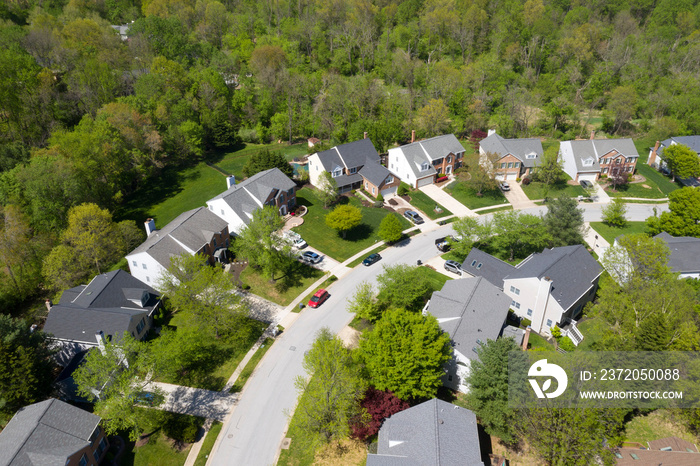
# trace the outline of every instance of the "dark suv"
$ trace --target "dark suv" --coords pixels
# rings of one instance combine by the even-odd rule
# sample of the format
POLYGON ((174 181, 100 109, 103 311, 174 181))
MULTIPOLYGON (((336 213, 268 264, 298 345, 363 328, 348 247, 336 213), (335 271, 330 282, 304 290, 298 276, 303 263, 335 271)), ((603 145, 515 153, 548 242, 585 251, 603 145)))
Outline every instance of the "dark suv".
POLYGON ((404 216, 410 220, 416 225, 423 224, 424 220, 422 218, 418 213, 414 211, 409 210, 405 212, 404 211, 404 216))

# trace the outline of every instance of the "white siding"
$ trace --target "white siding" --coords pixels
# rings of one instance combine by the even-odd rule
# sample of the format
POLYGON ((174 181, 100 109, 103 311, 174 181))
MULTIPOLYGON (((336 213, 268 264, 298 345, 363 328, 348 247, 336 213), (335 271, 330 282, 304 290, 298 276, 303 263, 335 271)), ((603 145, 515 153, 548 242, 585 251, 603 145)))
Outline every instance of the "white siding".
POLYGON ((402 181, 414 187, 416 179, 414 174, 409 165, 409 164, 400 148, 395 148, 393 149, 389 149, 388 154, 388 169, 402 181))
POLYGON ((577 174, 577 170, 571 145, 571 141, 563 141, 560 145, 560 149, 559 156, 562 161, 563 159, 563 169, 565 173, 575 180, 577 174))
POLYGON ((512 304, 511 307, 517 315, 523 318, 530 319, 532 330, 538 333, 550 334, 550 328, 546 324, 548 319, 552 321, 552 327, 560 323, 563 311, 561 307, 557 301, 551 297, 549 291, 551 286, 551 282, 533 277, 531 278, 504 280, 504 292, 514 301, 520 304, 519 308, 512 304), (519 295, 511 290, 511 286, 519 290, 519 295), (528 310, 532 310, 532 315, 527 314, 528 310))
POLYGON ((228 222, 228 229, 231 234, 235 234, 246 224, 233 210, 224 199, 220 198, 208 201, 207 200, 207 205, 210 211, 228 222))
POLYGON ((324 169, 317 154, 313 154, 308 157, 309 166, 308 164, 311 185, 318 187, 319 178, 324 169))
POLYGON ((165 268, 146 252, 140 252, 133 255, 126 256, 129 266, 131 275, 148 285, 158 290, 158 284, 162 273, 165 268), (144 268, 144 263, 147 268, 144 268))

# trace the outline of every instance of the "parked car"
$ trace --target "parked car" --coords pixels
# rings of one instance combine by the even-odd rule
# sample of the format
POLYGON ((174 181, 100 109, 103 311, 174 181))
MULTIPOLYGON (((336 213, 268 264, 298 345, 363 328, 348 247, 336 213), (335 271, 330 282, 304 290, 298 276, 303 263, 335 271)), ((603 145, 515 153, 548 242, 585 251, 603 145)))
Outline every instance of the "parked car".
POLYGON ((369 266, 373 264, 381 259, 380 255, 375 253, 370 255, 366 258, 363 260, 362 264, 365 266, 369 266))
POLYGON ((164 397, 161 395, 156 395, 155 393, 147 391, 143 392, 139 392, 132 396, 135 398, 133 398, 136 403, 147 406, 159 406, 164 401, 164 397))
POLYGON ((292 239, 293 245, 295 248, 300 249, 307 247, 307 242, 300 237, 296 239, 292 239))
POLYGON ((316 308, 328 299, 330 295, 325 289, 319 289, 313 296, 309 301, 308 304, 309 307, 316 308))
POLYGON ((424 222, 424 221, 420 215, 417 212, 409 210, 405 212, 404 211, 404 216, 415 224, 417 225, 425 223, 424 222))
POLYGON ((451 236, 447 236, 445 237, 439 238, 435 240, 435 244, 439 251, 444 252, 450 251, 451 247, 449 241, 453 241, 451 240, 455 239, 451 236))
POLYGON ((580 180, 579 183, 584 189, 589 189, 593 188, 593 184, 590 181, 586 180, 580 180))
POLYGON ((444 268, 448 271, 455 273, 459 275, 462 275, 462 271, 460 263, 456 261, 452 260, 447 260, 444 265, 444 268))
POLYGON ((322 261, 322 256, 314 252, 310 251, 306 251, 299 256, 299 259, 305 262, 307 262, 311 264, 316 264, 322 261))
POLYGON ((501 181, 503 182, 499 182, 499 186, 502 191, 509 191, 510 189, 509 183, 505 181, 501 181))

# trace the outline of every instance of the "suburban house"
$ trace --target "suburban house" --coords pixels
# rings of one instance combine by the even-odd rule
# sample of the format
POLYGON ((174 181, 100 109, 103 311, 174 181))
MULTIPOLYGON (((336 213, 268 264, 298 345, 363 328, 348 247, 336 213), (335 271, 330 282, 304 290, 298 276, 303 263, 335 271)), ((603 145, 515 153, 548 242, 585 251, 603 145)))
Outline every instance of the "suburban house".
POLYGON ((562 330, 562 334, 570 337, 574 344, 578 345, 583 338, 575 324, 585 304, 594 298, 602 268, 583 245, 576 245, 549 249, 531 255, 514 267, 476 248, 472 249, 462 265, 464 271, 474 276, 481 276, 504 291, 512 299, 511 306, 517 316, 531 321, 532 330, 539 333, 549 334, 554 326, 559 326, 562 330))
POLYGON ((341 194, 362 187, 369 193, 376 197, 380 193, 386 195, 395 192, 400 182, 397 178, 393 176, 388 169, 381 165, 381 159, 371 140, 366 137, 364 139, 337 146, 325 151, 313 154, 308 157, 310 181, 312 185, 319 187, 321 182, 321 173, 329 172, 337 184, 338 190, 341 194))
POLYGON ((156 230, 154 219, 149 219, 144 223, 148 237, 141 245, 126 255, 131 274, 143 282, 157 288, 161 275, 165 269, 169 267, 171 257, 179 256, 183 254, 202 254, 207 256, 210 264, 227 261, 226 252, 229 245, 229 231, 227 221, 204 207, 200 207, 183 213, 168 224, 161 230, 156 230))
POLYGON ((647 442, 647 448, 634 448, 626 447, 615 449, 616 464, 619 466, 634 466, 642 464, 655 465, 692 466, 700 464, 700 454, 696 445, 678 437, 668 437, 661 439, 647 442))
POLYGON ((296 183, 277 168, 272 168, 258 173, 237 184, 233 176, 227 177, 227 190, 206 202, 209 210, 228 222, 228 231, 233 235, 250 222, 254 211, 265 206, 275 206, 282 216, 294 210, 296 203, 296 183))
POLYGON ((691 136, 680 136, 672 137, 660 142, 656 141, 655 145, 650 151, 648 161, 648 165, 663 164, 663 160, 659 160, 663 153, 663 150, 671 145, 680 144, 687 146, 700 156, 700 135, 695 135, 691 136))
POLYGON ((12 418, 0 434, 0 466, 25 466, 29 465, 44 466, 52 465, 69 466, 99 465, 110 445, 100 424, 100 417, 57 399, 49 399, 20 409, 12 418))
POLYGON ((662 240, 670 248, 670 253, 668 265, 672 272, 679 273, 679 278, 700 278, 700 238, 690 237, 674 237, 664 231, 654 237, 662 240))
POLYGON ((378 435, 377 454, 368 454, 366 466, 386 466, 409 465, 423 466, 448 465, 483 466, 475 413, 471 411, 438 399, 433 399, 395 414, 384 421, 378 435))
POLYGON ((453 171, 462 166, 465 149, 452 133, 414 142, 415 134, 413 132, 412 143, 388 150, 388 169, 402 181, 415 188, 432 184, 438 175, 450 175, 453 171))
POLYGON ((632 139, 626 138, 619 139, 598 139, 565 141, 561 141, 559 155, 563 163, 564 172, 576 181, 597 181, 601 175, 612 176, 618 174, 630 174, 634 173, 639 155, 632 139))
POLYGON ((539 162, 543 152, 543 148, 540 139, 534 138, 512 139, 504 139, 493 130, 489 130, 488 136, 479 143, 480 164, 483 166, 492 163, 498 180, 515 180, 530 174, 539 162), (492 157, 486 156, 492 153, 492 157))
POLYGON ((449 334, 452 341, 453 351, 453 359, 448 363, 443 381, 444 386, 465 393, 469 392, 466 380, 470 371, 471 360, 477 359, 477 348, 489 340, 495 340, 501 335, 512 299, 505 293, 482 277, 472 277, 447 281, 441 290, 433 293, 423 312, 429 313, 435 317, 443 331, 449 334))
POLYGON ((103 339, 117 338, 127 332, 138 340, 142 340, 153 326, 153 314, 159 309, 161 301, 160 296, 154 289, 122 270, 96 275, 87 285, 81 285, 64 291, 58 304, 53 305, 47 300, 49 311, 43 330, 62 348, 57 358, 64 367, 75 354, 99 345, 103 339))

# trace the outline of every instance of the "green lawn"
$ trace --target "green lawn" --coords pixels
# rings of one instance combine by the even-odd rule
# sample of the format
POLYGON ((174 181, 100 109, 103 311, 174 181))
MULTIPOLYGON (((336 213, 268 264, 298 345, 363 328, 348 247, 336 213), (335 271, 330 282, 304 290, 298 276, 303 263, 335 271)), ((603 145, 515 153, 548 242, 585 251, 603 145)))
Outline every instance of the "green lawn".
POLYGON ((496 189, 482 192, 482 196, 477 196, 476 192, 472 189, 467 187, 463 182, 458 181, 454 181, 444 189, 457 200, 468 208, 470 209, 474 209, 508 203, 507 200, 499 189, 496 189))
POLYGON ((587 318, 578 323, 577 326, 584 338, 577 348, 577 350, 584 351, 593 351, 592 345, 597 342, 601 341, 610 327, 601 317, 595 317, 591 318, 587 318))
MULTIPOLYGON (((352 205, 360 208, 363 217, 361 225, 348 232, 344 240, 337 232, 325 225, 325 217, 332 209, 325 209, 311 188, 303 188, 297 192, 297 203, 308 207, 308 212, 303 218, 305 223, 295 229, 304 239, 308 244, 335 259, 342 262, 359 252, 382 240, 375 234, 382 219, 391 213, 383 208, 364 207, 357 197, 341 198, 340 202, 348 202, 352 205)), ((404 229, 411 228, 411 224, 401 216, 394 214, 399 218, 404 229)))
POLYGON ((204 440, 200 451, 195 462, 195 466, 205 466, 209 455, 211 451, 222 428, 223 424, 218 421, 214 421, 204 440))
MULTIPOLYGON (((206 364, 202 364, 196 369, 171 379, 160 380, 164 382, 217 391, 222 389, 244 356, 267 328, 267 324, 251 319, 247 319, 240 325, 240 334, 230 341, 223 339, 210 339, 206 351, 211 355, 206 364)), ((174 314, 169 322, 170 326, 183 329, 197 325, 194 317, 190 314, 181 311, 174 314)))
POLYGON ((664 410, 657 410, 647 414, 641 414, 635 417, 628 422, 625 427, 625 437, 627 442, 636 442, 641 443, 646 446, 646 442, 673 436, 678 437, 693 443, 697 443, 698 439, 691 434, 684 426, 680 420, 674 418, 670 411, 664 410))
POLYGON ((522 185, 523 190, 530 200, 536 200, 546 198, 557 198, 563 194, 570 196, 568 197, 586 196, 587 194, 583 188, 579 185, 560 184, 552 186, 547 190, 545 184, 540 182, 531 182, 528 186, 522 185))
MULTIPOLYGON (((280 305, 285 306, 290 303, 301 293, 324 275, 323 271, 309 266, 295 260, 286 272, 278 273, 275 277, 275 282, 271 284, 268 276, 262 276, 260 272, 249 266, 244 269, 240 276, 240 280, 245 284, 250 286, 250 292, 280 305)), ((307 241, 309 240, 304 236, 307 241)))
POLYGON ((230 391, 232 393, 236 393, 241 391, 245 385, 245 384, 254 371, 257 365, 275 341, 271 338, 267 338, 244 367, 230 391))
POLYGON ((607 241, 612 245, 617 237, 624 234, 630 234, 645 233, 645 222, 627 222, 627 226, 620 228, 612 227, 602 222, 590 222, 590 226, 594 230, 607 241))
POLYGON ((528 343, 528 349, 535 350, 533 349, 554 350, 554 346, 546 341, 546 340, 537 333, 531 332, 529 336, 528 343))
POLYGON ((291 466, 310 465, 313 463, 318 445, 314 442, 309 440, 305 430, 299 425, 300 419, 299 413, 296 409, 292 417, 286 435, 291 441, 289 449, 281 449, 277 465, 287 465, 291 466))
MULTIPOLYGON (((439 272, 428 267, 419 267, 419 269, 428 279, 430 283, 433 290, 440 290, 447 281, 453 279, 448 276, 439 272)), ((455 278, 459 277, 455 274, 455 278)))
POLYGON ((487 209, 479 210, 476 212, 480 215, 493 213, 497 212, 513 210, 513 206, 511 205, 507 205, 509 206, 504 206, 487 209))
POLYGON ((451 215, 452 213, 441 205, 436 202, 423 192, 419 190, 409 192, 410 200, 411 205, 418 209, 431 219, 435 219, 451 215), (436 205, 441 211, 439 214, 435 210, 436 205))
POLYGON ((247 162, 251 155, 264 149, 268 149, 273 152, 281 152, 288 161, 292 161, 296 156, 300 158, 307 155, 307 144, 297 144, 290 146, 286 144, 272 144, 268 145, 246 144, 243 148, 222 155, 220 160, 215 164, 224 171, 235 176, 237 180, 243 180, 243 168, 247 162))

